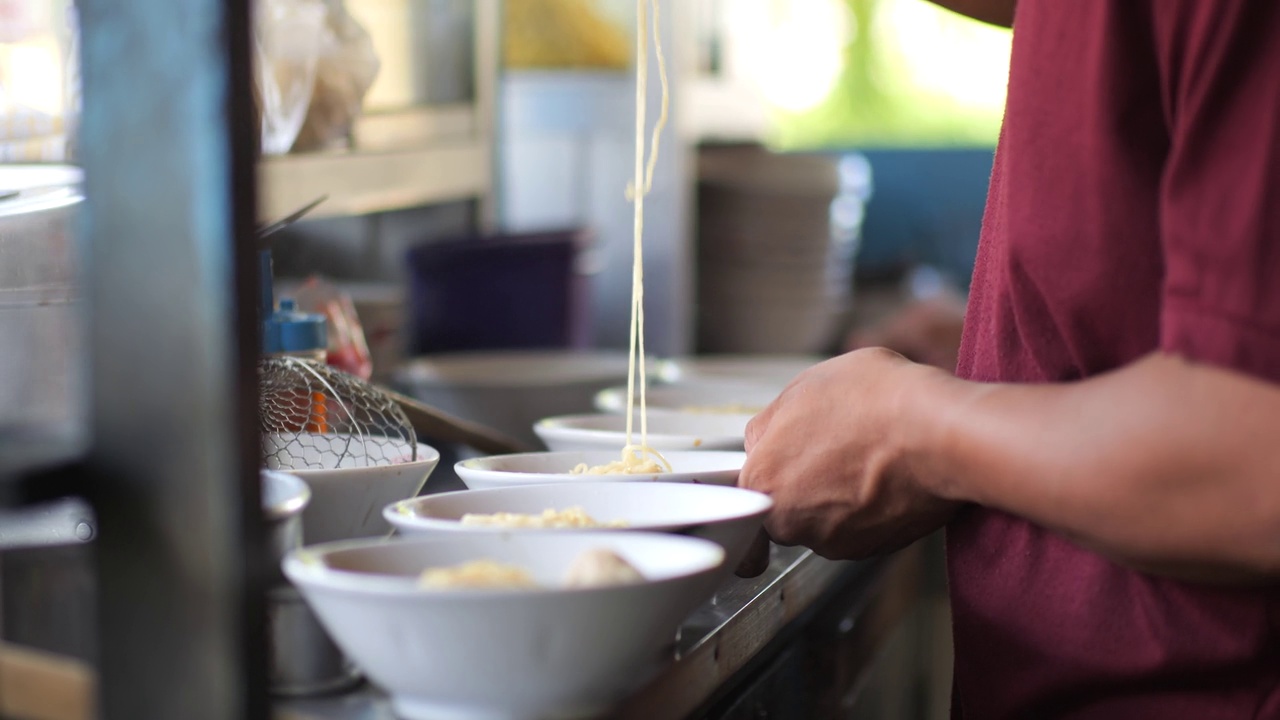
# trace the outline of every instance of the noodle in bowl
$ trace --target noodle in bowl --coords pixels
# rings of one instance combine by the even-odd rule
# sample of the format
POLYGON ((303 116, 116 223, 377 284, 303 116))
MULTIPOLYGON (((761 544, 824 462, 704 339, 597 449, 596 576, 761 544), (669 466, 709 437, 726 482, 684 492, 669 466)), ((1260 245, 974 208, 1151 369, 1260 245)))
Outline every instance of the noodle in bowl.
POLYGON ((619 452, 612 450, 543 452, 491 456, 460 461, 455 466, 455 471, 468 488, 475 489, 554 483, 611 482, 677 482, 719 485, 735 485, 746 457, 745 452, 729 451, 672 451, 663 454, 673 469, 668 472, 605 474, 574 474, 573 470, 580 465, 591 467, 611 464, 619 459, 619 452))
POLYGON ((389 504, 382 514, 401 534, 431 536, 536 534, 572 531, 576 528, 528 521, 541 517, 571 516, 593 519, 599 528, 617 531, 661 532, 701 537, 720 544, 726 552, 726 571, 741 559, 773 504, 768 495, 740 488, 686 483, 618 483, 597 480, 593 482, 520 486, 433 494, 389 504), (493 518, 494 522, 474 523, 466 520, 477 517, 493 518))

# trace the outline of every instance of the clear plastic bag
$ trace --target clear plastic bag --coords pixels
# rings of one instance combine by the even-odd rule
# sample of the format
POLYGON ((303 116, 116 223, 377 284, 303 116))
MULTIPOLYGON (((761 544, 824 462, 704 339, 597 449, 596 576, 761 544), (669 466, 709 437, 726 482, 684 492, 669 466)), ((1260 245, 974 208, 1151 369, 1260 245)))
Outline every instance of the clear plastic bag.
POLYGON ((317 69, 325 42, 328 7, 323 0, 261 0, 257 4, 254 40, 257 65, 255 86, 261 118, 263 154, 281 154, 290 151, 301 129, 311 104, 317 69))
POLYGON ((311 150, 346 145, 352 125, 361 110, 362 103, 380 68, 380 61, 368 32, 346 10, 342 0, 329 0, 326 24, 315 79, 315 86, 308 113, 294 146, 294 150, 311 150))

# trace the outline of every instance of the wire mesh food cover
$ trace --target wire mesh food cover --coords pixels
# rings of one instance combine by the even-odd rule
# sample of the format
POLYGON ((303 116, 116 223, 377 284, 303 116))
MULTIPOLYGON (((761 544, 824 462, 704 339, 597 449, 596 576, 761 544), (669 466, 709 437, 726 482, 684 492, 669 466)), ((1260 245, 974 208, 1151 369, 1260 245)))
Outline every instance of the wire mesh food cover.
POLYGON ((394 464, 416 460, 416 438, 408 419, 397 403, 373 386, 358 378, 323 364, 298 358, 284 356, 265 358, 259 363, 259 414, 262 437, 263 465, 269 469, 332 469, 394 464))

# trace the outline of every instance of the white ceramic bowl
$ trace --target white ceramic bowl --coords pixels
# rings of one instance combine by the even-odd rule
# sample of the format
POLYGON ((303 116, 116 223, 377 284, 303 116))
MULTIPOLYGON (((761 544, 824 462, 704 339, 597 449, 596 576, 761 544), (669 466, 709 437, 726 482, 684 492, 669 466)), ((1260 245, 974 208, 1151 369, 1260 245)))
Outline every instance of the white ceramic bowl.
POLYGON ((417 358, 398 369, 394 375, 395 384, 409 395, 457 416, 487 425, 536 446, 537 440, 531 429, 533 424, 542 418, 590 411, 594 396, 599 390, 627 382, 628 360, 626 353, 609 352, 537 351, 508 351, 500 352, 451 353, 417 358))
POLYGON ((383 543, 368 541, 307 548, 289 555, 283 567, 337 643, 373 683, 389 691, 396 716, 410 720, 481 718, 488 720, 597 717, 657 670, 681 620, 712 595, 724 558, 723 549, 707 540, 658 534, 621 532, 567 533, 467 535, 413 539, 383 543), (430 590, 417 587, 416 576, 426 568, 485 559, 522 566, 542 584, 556 585, 574 558, 587 549, 609 547, 637 568, 646 579, 644 583, 585 589, 485 590, 430 590))
POLYGON ((823 357, 807 355, 774 355, 716 354, 673 358, 669 360, 674 375, 686 383, 708 379, 752 382, 784 387, 797 376, 822 361, 823 357))
MULTIPOLYGON (((754 415, 772 402, 785 387, 786 383, 778 381, 769 382, 721 379, 696 379, 652 386, 647 389, 646 399, 649 409, 704 414, 743 414, 754 415)), ((596 409, 608 413, 626 413, 627 387, 621 386, 600 391, 595 398, 596 409)))
MULTIPOLYGON (((744 446, 745 428, 752 415, 740 414, 649 412, 647 442, 650 447, 663 452, 674 450, 742 450, 744 446)), ((564 416, 543 419, 534 426, 534 431, 551 451, 598 450, 620 449, 626 442, 626 414, 589 414, 564 416)), ((633 438, 638 437, 640 425, 638 419, 633 422, 633 438)))
POLYGON ((528 453, 489 456, 461 461, 455 465, 455 472, 468 488, 475 490, 489 488, 553 483, 616 482, 680 482, 735 486, 746 456, 745 452, 727 451, 675 451, 662 453, 672 466, 674 471, 650 474, 574 475, 570 471, 581 462, 593 466, 611 463, 620 458, 621 449, 609 450, 528 453))
MULTIPOLYGON (((302 514, 303 541, 308 544, 386 535, 392 530, 380 513, 387 504, 417 495, 439 462, 440 453, 434 448, 418 442, 416 460, 382 465, 361 466, 366 460, 358 450, 342 460, 341 467, 330 469, 288 469, 289 473, 305 481, 311 487, 311 500, 302 514)), ((409 445, 404 442, 398 442, 399 457, 409 457, 409 445)), ((273 438, 265 438, 264 442, 279 442, 273 438)), ((360 448, 360 443, 352 443, 352 448, 360 448)))
POLYGON ((466 514, 516 513, 537 515, 548 509, 561 510, 579 506, 591 517, 600 522, 624 521, 627 525, 621 530, 665 532, 701 537, 717 543, 726 550, 727 567, 735 567, 745 553, 773 502, 767 495, 742 488, 682 483, 629 483, 595 482, 498 488, 427 495, 391 504, 382 513, 399 532, 410 535, 431 535, 464 533, 497 534, 516 532, 567 532, 532 528, 507 528, 491 525, 463 525, 459 520, 466 514))

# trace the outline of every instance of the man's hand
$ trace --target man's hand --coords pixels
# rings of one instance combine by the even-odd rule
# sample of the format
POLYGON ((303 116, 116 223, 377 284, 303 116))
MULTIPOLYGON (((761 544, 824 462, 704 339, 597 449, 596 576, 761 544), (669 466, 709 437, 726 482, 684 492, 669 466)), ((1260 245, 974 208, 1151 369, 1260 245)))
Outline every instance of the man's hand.
POLYGON ((957 504, 937 497, 919 485, 912 467, 914 448, 926 446, 932 440, 919 435, 933 424, 915 421, 928 411, 928 387, 947 375, 935 369, 913 363, 891 351, 876 348, 849 353, 814 367, 794 380, 778 399, 750 422, 746 435, 747 460, 740 479, 741 486, 770 494, 777 505, 764 525, 774 539, 783 544, 802 544, 829 558, 862 558, 899 549, 945 524, 957 504))
POLYGON ((739 484, 771 495, 777 505, 764 525, 778 543, 806 545, 831 558, 861 558, 898 549, 944 525, 960 502, 973 503, 1021 516, 1114 560, 1151 573, 1213 583, 1274 583, 1280 580, 1280 482, 1280 447, 1274 435, 1280 424, 1280 386, 1258 378, 1157 353, 1115 371, 1073 383, 1003 384, 968 382, 881 348, 855 351, 815 366, 797 379, 746 428, 747 457, 739 484))

